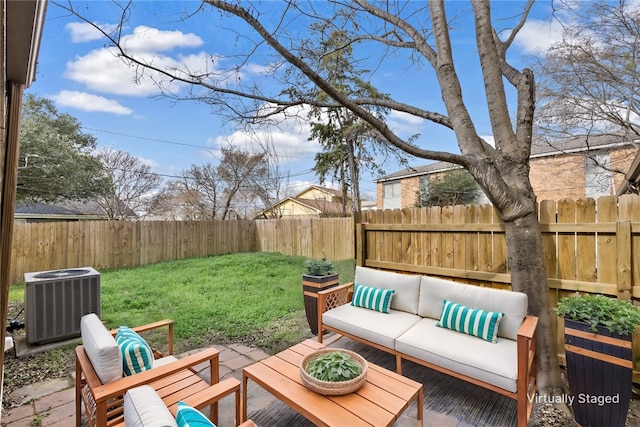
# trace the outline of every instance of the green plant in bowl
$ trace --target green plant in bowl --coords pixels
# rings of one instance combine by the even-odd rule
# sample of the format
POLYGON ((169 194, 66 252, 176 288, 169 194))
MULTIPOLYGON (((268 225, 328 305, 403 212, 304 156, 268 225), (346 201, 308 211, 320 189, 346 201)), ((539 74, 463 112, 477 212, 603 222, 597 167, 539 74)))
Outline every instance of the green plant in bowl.
POLYGON ((636 332, 638 326, 640 326, 640 308, 634 305, 629 301, 620 300, 602 295, 592 295, 586 294, 581 296, 579 295, 562 298, 558 301, 555 311, 560 317, 589 324, 593 332, 598 332, 598 326, 604 326, 609 332, 624 335, 632 334, 636 332))
POLYGON ((306 372, 315 378, 322 381, 338 382, 351 380, 357 377, 361 374, 361 365, 346 353, 338 351, 324 353, 310 361, 306 366, 306 372))

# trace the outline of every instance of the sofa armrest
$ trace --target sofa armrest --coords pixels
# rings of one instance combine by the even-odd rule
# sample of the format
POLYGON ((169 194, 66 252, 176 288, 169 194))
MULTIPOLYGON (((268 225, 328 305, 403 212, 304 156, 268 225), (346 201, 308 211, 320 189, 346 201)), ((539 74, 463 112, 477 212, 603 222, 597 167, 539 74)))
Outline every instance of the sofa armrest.
POLYGON ((534 316, 526 316, 518 332, 517 339, 518 374, 517 387, 517 397, 519 425, 526 425, 529 415, 532 410, 533 397, 536 392, 536 377, 537 373, 536 358, 536 330, 538 322, 538 318, 534 316))
MULTIPOLYGON (((167 353, 170 355, 174 355, 174 324, 173 320, 168 319, 164 319, 159 321, 144 325, 133 327, 130 328, 137 333, 158 329, 165 327, 167 328, 167 341, 168 349, 167 353)), ((164 355, 158 351, 153 349, 154 353, 154 357, 161 357, 164 355)), ((117 333, 118 329, 117 328, 109 331, 114 337, 117 333)))
POLYGON ((317 293, 318 338, 318 342, 322 342, 323 333, 322 322, 322 316, 324 312, 336 307, 350 303, 353 296, 353 291, 354 283, 347 283, 342 285, 324 290, 317 293))

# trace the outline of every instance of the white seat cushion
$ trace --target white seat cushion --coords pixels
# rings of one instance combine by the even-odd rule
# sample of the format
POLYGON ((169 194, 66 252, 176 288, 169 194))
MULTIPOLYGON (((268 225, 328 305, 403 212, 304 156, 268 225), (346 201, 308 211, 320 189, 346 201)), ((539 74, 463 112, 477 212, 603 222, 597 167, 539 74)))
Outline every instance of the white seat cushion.
POLYGON ((174 356, 172 355, 167 355, 163 357, 158 359, 154 359, 153 362, 153 368, 157 368, 157 367, 166 365, 168 363, 179 360, 174 356))
POLYGON ((124 420, 127 427, 177 427, 176 421, 157 393, 152 387, 145 385, 128 390, 124 398, 124 420))
POLYGON ((389 348, 393 349, 395 345, 395 339, 407 331, 421 319, 418 315, 392 309, 387 313, 383 313, 365 308, 357 307, 346 304, 323 313, 323 324, 333 327, 350 334, 389 348))
POLYGON ((103 384, 122 378, 123 365, 121 353, 115 339, 106 328, 95 313, 91 313, 82 317, 80 326, 83 345, 86 353, 96 373, 103 384))
POLYGON ((497 343, 491 343, 470 335, 436 326, 437 320, 426 317, 397 339, 395 349, 400 352, 468 376, 494 385, 498 387, 516 393, 517 383, 517 345, 516 341, 504 338, 499 338, 497 343))

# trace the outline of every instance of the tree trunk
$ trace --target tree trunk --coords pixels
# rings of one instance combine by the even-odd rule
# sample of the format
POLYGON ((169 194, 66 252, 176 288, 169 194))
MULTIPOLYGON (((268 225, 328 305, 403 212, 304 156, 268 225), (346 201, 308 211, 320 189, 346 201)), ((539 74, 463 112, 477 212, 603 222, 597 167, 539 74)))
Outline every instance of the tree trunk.
POLYGON ((552 330, 546 269, 544 263, 541 228, 537 216, 537 212, 533 212, 514 220, 504 222, 506 235, 509 267, 511 274, 513 290, 528 294, 529 313, 538 316, 537 345, 537 374, 538 390, 541 395, 549 395, 560 396, 566 391, 560 373, 552 330))

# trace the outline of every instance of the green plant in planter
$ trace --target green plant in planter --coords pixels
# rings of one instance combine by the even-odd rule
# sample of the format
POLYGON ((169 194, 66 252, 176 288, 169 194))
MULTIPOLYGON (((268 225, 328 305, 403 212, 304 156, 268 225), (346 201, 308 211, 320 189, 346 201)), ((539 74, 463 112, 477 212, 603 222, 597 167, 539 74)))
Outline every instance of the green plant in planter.
POLYGON ((555 310, 558 315, 565 318, 590 324, 592 332, 598 332, 597 325, 605 326, 611 333, 617 333, 621 335, 633 334, 640 325, 640 308, 635 306, 630 301, 624 301, 602 295, 591 295, 585 294, 562 298, 558 302, 555 310))
POLYGON ((361 366, 349 355, 339 351, 325 353, 310 361, 306 367, 306 372, 315 378, 322 381, 338 382, 351 380, 357 377, 361 374, 361 366))
POLYGON ((310 276, 327 276, 335 273, 334 266, 330 261, 323 257, 324 258, 313 260, 306 260, 306 274, 310 276))

